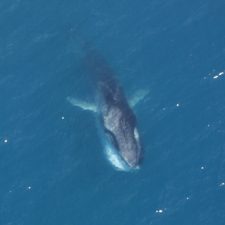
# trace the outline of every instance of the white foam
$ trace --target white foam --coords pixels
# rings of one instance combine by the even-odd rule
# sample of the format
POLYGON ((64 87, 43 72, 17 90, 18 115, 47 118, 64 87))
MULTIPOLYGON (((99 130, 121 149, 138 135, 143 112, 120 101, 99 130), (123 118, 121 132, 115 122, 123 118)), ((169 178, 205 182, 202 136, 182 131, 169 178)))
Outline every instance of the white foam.
POLYGON ((224 75, 224 71, 223 71, 221 72, 220 72, 212 77, 214 78, 212 79, 218 79, 219 77, 224 75))
POLYGON ((154 212, 161 214, 164 213, 164 209, 158 209, 154 212))

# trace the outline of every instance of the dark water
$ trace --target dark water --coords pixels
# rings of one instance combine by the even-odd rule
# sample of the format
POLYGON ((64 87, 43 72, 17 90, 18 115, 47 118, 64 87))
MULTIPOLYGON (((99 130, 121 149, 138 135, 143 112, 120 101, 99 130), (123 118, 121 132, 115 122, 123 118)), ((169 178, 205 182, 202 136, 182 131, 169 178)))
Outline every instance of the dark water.
POLYGON ((0 172, 0 225, 70 225, 74 224, 119 225, 191 225, 225 225, 225 124, 224 120, 225 110, 225 25, 225 2, 221 0, 190 0, 114 1, 56 1, 1 0, 0 5, 0 172), (71 106, 65 99, 68 95, 86 99, 92 99, 91 88, 87 81, 88 76, 82 65, 82 40, 88 41, 103 54, 115 71, 128 96, 138 89, 145 88, 150 89, 150 95, 135 108, 145 151, 144 163, 137 173, 126 173, 115 171, 104 157, 101 142, 97 134, 94 115, 71 106))

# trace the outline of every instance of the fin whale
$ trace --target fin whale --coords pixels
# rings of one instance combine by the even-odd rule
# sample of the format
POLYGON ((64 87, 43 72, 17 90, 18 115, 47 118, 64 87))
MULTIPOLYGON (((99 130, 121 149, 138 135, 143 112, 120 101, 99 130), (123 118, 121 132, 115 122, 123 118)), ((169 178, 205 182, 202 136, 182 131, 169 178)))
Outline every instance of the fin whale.
POLYGON ((73 105, 83 109, 92 111, 98 114, 99 122, 102 132, 104 140, 106 153, 110 161, 117 169, 126 170, 135 169, 139 168, 140 162, 143 156, 143 152, 137 127, 136 117, 132 109, 140 101, 148 94, 148 90, 142 90, 136 93, 132 99, 128 102, 121 86, 116 78, 113 70, 102 56, 93 49, 89 49, 84 57, 85 66, 91 74, 92 74, 96 91, 96 103, 93 104, 82 101, 72 97, 67 97, 67 100, 73 105))

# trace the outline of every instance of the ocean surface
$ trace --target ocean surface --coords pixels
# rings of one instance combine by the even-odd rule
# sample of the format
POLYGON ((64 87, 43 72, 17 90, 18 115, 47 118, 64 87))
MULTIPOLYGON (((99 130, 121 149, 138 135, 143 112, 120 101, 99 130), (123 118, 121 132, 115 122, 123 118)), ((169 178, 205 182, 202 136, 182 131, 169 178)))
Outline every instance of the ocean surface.
POLYGON ((1 0, 0 7, 0 225, 225 225, 225 219, 225 12, 225 0, 153 0, 149 1, 127 0, 114 1, 104 0, 71 1, 47 0, 34 1, 26 0, 1 0), (93 113, 71 106, 66 99, 68 95, 88 101, 93 101, 93 91, 89 81, 91 74, 85 70, 82 59, 88 48, 84 48, 85 42, 99 51, 114 70, 128 98, 138 90, 149 89, 149 94, 134 109, 138 121, 138 125, 144 150, 144 159, 140 169, 134 172, 122 172, 114 169, 106 158, 96 126, 96 118, 93 113))

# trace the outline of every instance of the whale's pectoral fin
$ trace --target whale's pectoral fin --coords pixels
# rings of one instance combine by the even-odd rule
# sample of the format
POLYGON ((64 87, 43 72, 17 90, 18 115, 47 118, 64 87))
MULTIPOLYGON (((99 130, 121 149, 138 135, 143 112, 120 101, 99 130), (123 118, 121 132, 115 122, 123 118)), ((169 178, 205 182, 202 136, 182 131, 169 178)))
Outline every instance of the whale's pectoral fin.
POLYGON ((93 112, 97 112, 97 109, 96 105, 93 104, 88 102, 83 101, 79 99, 77 99, 69 96, 66 98, 68 102, 69 102, 74 106, 78 107, 84 110, 88 110, 93 112))
POLYGON ((139 90, 135 92, 135 93, 129 101, 129 105, 132 107, 134 107, 141 101, 149 94, 149 90, 145 89, 141 89, 143 90, 139 90))

